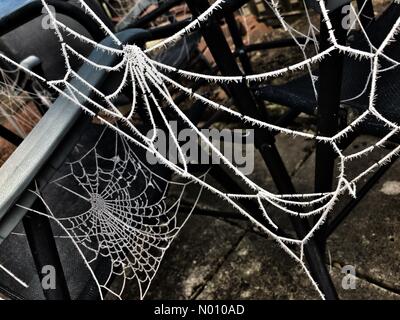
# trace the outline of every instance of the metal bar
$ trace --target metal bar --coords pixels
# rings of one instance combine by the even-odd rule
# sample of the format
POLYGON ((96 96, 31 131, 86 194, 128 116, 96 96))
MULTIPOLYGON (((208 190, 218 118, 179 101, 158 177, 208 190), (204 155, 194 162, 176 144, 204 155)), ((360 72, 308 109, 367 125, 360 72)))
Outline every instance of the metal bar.
POLYGON ((7 128, 1 125, 0 126, 0 136, 14 145, 17 146, 23 141, 23 138, 22 138, 7 128))
POLYGON ((263 50, 281 48, 293 46, 297 45, 296 41, 297 41, 301 44, 305 43, 307 39, 303 37, 299 37, 295 39, 291 38, 287 39, 282 39, 265 42, 256 43, 247 45, 243 48, 248 52, 251 52, 261 50, 263 50))
MULTIPOLYGON (((287 193, 291 194, 295 192, 289 175, 278 152, 274 143, 274 138, 265 130, 255 129, 255 143, 268 167, 272 177, 278 189, 282 193, 287 193)), ((214 18, 210 17, 207 24, 203 25, 201 29, 202 34, 220 70, 222 75, 242 75, 232 54, 224 36, 219 26, 214 18)), ((319 284, 327 299, 336 299, 337 295, 328 272, 324 263, 321 253, 313 240, 310 240, 305 247, 304 251, 312 273, 314 277, 319 284)), ((259 118, 260 114, 258 109, 248 87, 243 83, 237 83, 235 84, 230 84, 230 90, 235 103, 241 112, 255 118, 259 118)), ((205 0, 185 0, 194 15, 198 15, 206 10, 210 4, 205 0)), ((304 237, 310 229, 308 223, 302 219, 298 219, 292 216, 292 222, 299 237, 304 237)))
MULTIPOLYGON (((233 13, 227 12, 225 15, 225 19, 227 23, 236 49, 236 53, 238 53, 239 59, 245 74, 255 74, 248 54, 245 50, 245 46, 233 13)), ((268 120, 268 116, 264 100, 257 96, 253 96, 259 111, 262 117, 268 120)), ((274 134, 270 135, 274 137, 274 134)))
MULTIPOLYGON (((146 29, 151 35, 151 40, 155 40, 171 36, 172 35, 184 28, 192 21, 192 17, 181 21, 176 22, 163 26, 146 29)), ((223 10, 216 10, 212 15, 215 19, 222 20, 226 13, 232 13, 240 8, 244 4, 250 0, 232 0, 223 4, 223 10)), ((129 27, 125 27, 121 30, 127 29, 129 27)))
MULTIPOLYGON (((32 255, 40 281, 41 282, 44 295, 47 300, 70 300, 71 298, 59 256, 54 236, 51 227, 49 219, 43 216, 33 213, 29 213, 23 218, 23 223, 26 235, 31 251, 32 255), (42 281, 46 275, 43 268, 47 266, 54 268, 55 274, 55 288, 44 288, 42 281)), ((46 207, 39 198, 33 206, 32 209, 42 212, 46 212, 46 207)))
POLYGON ((327 239, 337 228, 352 211, 362 200, 376 183, 377 183, 384 174, 389 170, 399 157, 399 155, 396 155, 384 166, 380 168, 375 173, 365 184, 357 193, 357 198, 353 199, 344 207, 342 211, 335 216, 332 220, 327 223, 327 227, 325 233, 327 239))
MULTIPOLYGON (((332 136, 337 133, 339 124, 339 113, 344 59, 342 54, 337 50, 319 64, 319 88, 317 118, 317 131, 320 136, 332 136)), ((331 191, 333 182, 334 169, 336 154, 331 145, 324 143, 317 143, 315 159, 315 192, 320 193, 331 191)), ((341 8, 329 13, 333 29, 336 37, 340 43, 345 42, 347 32, 342 26, 342 22, 343 14, 341 8)), ((330 46, 329 37, 329 31, 321 16, 320 39, 320 50, 322 51, 330 46)), ((325 248, 325 239, 324 234, 325 228, 321 227, 317 232, 316 236, 323 252, 325 248)), ((319 221, 317 216, 314 221, 319 221)))
POLYGON ((23 194, 18 199, 19 206, 14 206, 9 210, 6 213, 0 220, 0 244, 7 238, 28 211, 30 211, 24 208, 31 208, 37 199, 37 195, 29 190, 35 190, 37 186, 41 191, 57 171, 59 167, 63 164, 65 159, 70 152, 76 145, 86 127, 90 123, 91 119, 88 115, 84 114, 79 117, 78 121, 74 124, 70 130, 70 133, 62 141, 47 162, 45 167, 35 176, 35 184, 31 184, 23 194))
MULTIPOLYGON (((235 54, 237 54, 239 58, 244 71, 247 74, 254 74, 254 71, 244 43, 238 27, 233 13, 229 12, 230 13, 226 13, 225 18, 233 40, 235 47, 235 54)), ((288 110, 290 111, 278 120, 279 124, 277 125, 285 126, 295 119, 295 118, 301 113, 295 110, 288 110)), ((255 99, 257 103, 258 108, 261 110, 265 109, 264 100, 256 96, 255 99)), ((279 133, 276 131, 275 135, 279 133)))
POLYGON ((233 13, 230 12, 225 14, 225 20, 227 24, 235 46, 235 52, 237 52, 239 58, 242 66, 246 74, 254 74, 253 69, 249 58, 245 49, 245 46, 242 39, 239 28, 238 28, 236 20, 233 13))

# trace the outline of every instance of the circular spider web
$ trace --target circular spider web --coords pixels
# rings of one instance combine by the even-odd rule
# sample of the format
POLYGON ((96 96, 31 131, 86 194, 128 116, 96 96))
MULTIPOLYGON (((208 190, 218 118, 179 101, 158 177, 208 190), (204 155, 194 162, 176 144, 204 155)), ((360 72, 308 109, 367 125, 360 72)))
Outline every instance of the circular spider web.
MULTIPOLYGON (((151 54, 160 50, 164 50, 197 29, 215 12, 222 9, 227 0, 216 0, 208 9, 184 28, 172 36, 146 49, 131 44, 123 45, 118 38, 96 15, 83 0, 78 1, 88 15, 113 41, 118 48, 109 47, 98 43, 80 34, 59 21, 46 2, 42 0, 61 45, 61 53, 65 62, 65 75, 62 79, 49 81, 21 66, 4 55, 0 56, 46 84, 51 88, 115 131, 118 137, 155 156, 159 162, 179 176, 217 195, 278 242, 285 251, 303 267, 317 291, 324 296, 305 265, 303 250, 304 246, 324 223, 338 201, 346 192, 356 198, 356 183, 373 171, 391 160, 399 151, 399 146, 390 151, 374 164, 358 173, 348 172, 349 163, 369 154, 386 144, 400 129, 399 125, 376 109, 379 89, 379 78, 386 72, 397 70, 399 63, 394 56, 387 54, 387 49, 396 42, 400 27, 400 18, 395 19, 379 44, 372 43, 367 32, 360 22, 360 13, 351 8, 354 18, 350 23, 349 34, 353 25, 359 26, 358 34, 362 38, 363 46, 338 43, 324 0, 316 0, 324 23, 329 32, 329 47, 321 49, 318 44, 319 28, 314 24, 312 12, 305 6, 304 20, 307 26, 299 28, 288 22, 280 10, 279 1, 264 1, 276 17, 285 33, 294 40, 301 56, 298 61, 273 70, 249 75, 231 76, 209 75, 180 69, 151 59, 151 54), (238 83, 263 83, 280 78, 284 79, 298 72, 308 75, 308 80, 313 89, 316 101, 318 76, 314 66, 334 53, 339 53, 350 59, 368 64, 368 74, 358 91, 351 97, 346 97, 343 104, 356 100, 362 96, 367 96, 367 107, 334 136, 322 136, 317 133, 288 128, 242 114, 230 106, 223 105, 197 92, 184 83, 201 80, 219 84, 238 83), (245 126, 267 130, 329 145, 338 157, 338 174, 333 191, 324 193, 280 194, 266 189, 241 172, 238 167, 223 155, 195 125, 174 101, 173 90, 185 93, 194 101, 199 101, 209 108, 229 115, 245 126), (169 123, 171 113, 195 133, 198 137, 221 161, 249 191, 245 193, 228 193, 191 172, 181 146, 169 123), (344 138, 371 118, 383 124, 388 130, 388 134, 372 145, 353 153, 344 153, 339 144, 344 138), (120 72, 122 76, 120 84, 114 92, 105 94, 92 86, 69 66, 72 56, 91 66, 93 71, 120 72), (266 205, 276 208, 283 214, 299 217, 318 217, 310 230, 303 238, 278 235, 277 227, 266 205), (120 56, 120 61, 113 66, 100 65, 82 55, 65 42, 65 34, 71 35, 105 54, 120 56), (178 161, 173 161, 156 149, 157 129, 162 126, 169 133, 178 152, 178 161), (139 100, 146 110, 146 120, 154 134, 148 137, 134 124, 139 100), (256 202, 267 223, 256 220, 239 202, 244 199, 256 202), (128 112, 121 112, 114 101, 127 87, 130 92, 132 103, 128 112), (89 97, 71 83, 71 79, 78 79, 79 84, 84 84, 95 92, 96 98, 89 97), (124 122, 124 129, 115 125, 115 121, 124 122), (83 104, 77 97, 85 99, 83 104), (299 36, 306 40, 298 41, 299 36)), ((119 197, 124 205, 131 206, 131 194, 124 192, 120 186, 132 182, 133 175, 125 175, 119 183, 106 170, 98 173, 84 174, 76 172, 72 174, 82 187, 93 190, 86 198, 92 208, 80 217, 57 220, 62 226, 66 221, 71 225, 65 230, 71 232, 72 239, 77 239, 75 232, 80 233, 79 245, 86 246, 91 235, 102 234, 98 245, 93 252, 111 257, 117 267, 124 267, 128 260, 123 253, 126 248, 137 249, 147 245, 134 233, 114 233, 116 221, 103 213, 110 208, 119 212, 120 204, 110 203, 108 196, 112 194, 119 197), (101 176, 113 187, 106 192, 107 197, 96 191, 96 179, 101 176), (109 233, 113 237, 101 238, 109 233)), ((145 272, 135 276, 141 284, 151 278, 147 272, 155 272, 154 264, 132 265, 128 265, 130 270, 145 272)), ((130 221, 140 230, 147 230, 146 221, 148 217, 129 215, 130 221)), ((125 158, 119 165, 111 160, 116 166, 115 174, 120 174, 131 161, 125 158)), ((166 236, 158 227, 154 227, 161 235, 154 243, 162 247, 166 236)), ((155 214, 166 209, 159 203, 155 214)), ((123 223, 127 218, 122 214, 117 223, 123 223)), ((137 207, 140 213, 141 206, 146 207, 148 203, 144 202, 137 207)), ((156 258, 147 256, 152 261, 160 261, 156 258)), ((133 174, 138 168, 132 165, 133 174)))

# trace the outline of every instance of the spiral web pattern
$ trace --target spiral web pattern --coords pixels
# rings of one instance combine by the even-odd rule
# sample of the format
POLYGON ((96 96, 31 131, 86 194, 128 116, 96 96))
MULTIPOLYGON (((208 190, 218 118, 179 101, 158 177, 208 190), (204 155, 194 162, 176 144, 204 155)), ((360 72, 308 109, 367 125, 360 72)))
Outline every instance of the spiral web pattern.
MULTIPOLYGON (((46 1, 42 0, 61 44, 66 73, 63 79, 48 81, 39 75, 26 70, 8 57, 0 54, 1 58, 25 71, 49 86, 115 131, 118 136, 152 154, 164 165, 177 175, 217 195, 246 217, 279 243, 282 248, 301 265, 317 291, 324 296, 305 265, 303 247, 313 236, 316 230, 322 226, 341 196, 347 193, 353 197, 357 197, 357 183, 364 177, 389 161, 399 153, 399 145, 370 167, 350 178, 347 170, 349 163, 369 154, 381 147, 400 130, 399 125, 382 115, 376 108, 378 78, 384 73, 398 68, 400 62, 385 53, 387 48, 395 42, 400 28, 400 18, 397 19, 378 47, 372 43, 360 22, 360 14, 353 11, 355 19, 352 23, 360 26, 360 32, 368 48, 363 50, 339 43, 336 39, 324 0, 317 0, 325 24, 329 32, 330 47, 320 51, 317 39, 318 29, 312 22, 310 12, 306 9, 304 19, 309 23, 305 32, 295 28, 281 14, 278 0, 266 1, 287 34, 295 40, 303 58, 299 62, 275 70, 257 74, 236 76, 214 76, 183 70, 155 61, 149 57, 150 53, 165 49, 199 28, 215 11, 222 9, 226 0, 215 1, 207 10, 183 29, 172 36, 145 50, 133 45, 123 45, 112 31, 107 28, 83 0, 78 1, 87 13, 117 45, 117 49, 105 46, 83 36, 59 21, 49 8, 46 1), (282 127, 244 115, 230 107, 216 102, 194 91, 169 75, 171 72, 194 82, 201 79, 214 83, 245 82, 263 82, 299 71, 307 72, 317 96, 316 83, 318 77, 313 70, 314 66, 334 52, 338 52, 352 59, 368 61, 370 65, 370 73, 363 89, 344 101, 350 101, 368 92, 369 99, 368 108, 343 129, 333 136, 323 136, 313 133, 282 127), (185 93, 192 99, 200 101, 211 109, 221 111, 248 125, 296 137, 309 139, 330 145, 338 157, 338 175, 333 191, 325 193, 291 194, 277 194, 264 188, 245 175, 217 149, 189 119, 174 101, 172 89, 185 93), (199 138, 236 176, 250 191, 245 194, 230 194, 191 173, 183 151, 168 121, 165 110, 172 110, 175 116, 195 132, 199 138), (389 133, 374 144, 354 153, 349 154, 340 149, 339 142, 372 116, 389 129, 389 133), (94 88, 70 67, 70 56, 77 57, 93 67, 93 71, 121 72, 123 76, 119 87, 112 93, 105 94, 94 88), (275 207, 283 214, 301 217, 318 217, 308 234, 301 239, 277 235, 277 227, 266 205, 275 207), (120 62, 112 67, 97 64, 76 51, 64 41, 63 31, 103 52, 120 57, 120 62), (172 160, 159 152, 155 146, 158 118, 167 129, 178 151, 178 162, 172 160), (134 123, 137 102, 139 98, 143 103, 154 134, 149 137, 143 134, 134 123), (262 225, 238 204, 243 199, 256 201, 267 223, 262 225), (133 99, 129 112, 123 114, 113 102, 127 86, 131 92, 133 99), (77 79, 95 92, 96 99, 86 96, 70 83, 70 79, 77 79), (115 125, 115 119, 124 123, 124 130, 115 125), (299 35, 307 39, 303 44, 296 40, 299 35), (85 104, 79 102, 77 97, 84 98, 85 104)), ((83 232, 83 239, 90 234, 106 234, 113 230, 115 221, 103 218, 103 210, 109 203, 98 198, 90 198, 93 208, 77 220, 66 220, 72 225, 65 230, 73 230, 71 237, 79 245, 85 245, 85 240, 77 240, 79 232, 83 232)), ((120 266, 127 261, 116 257, 124 251, 126 245, 137 248, 141 243, 131 244, 132 234, 123 232, 111 241, 100 241, 103 250, 120 266), (116 244, 120 240, 124 245, 116 244)), ((134 221, 140 230, 147 227, 140 224, 148 217, 140 216, 134 221)), ((79 179, 85 179, 87 188, 92 187, 93 177, 81 175, 79 179)), ((123 196, 123 207, 132 205, 123 196)), ((112 186, 113 177, 105 175, 104 179, 110 179, 112 186)), ((145 279, 135 275, 139 282, 145 279)), ((93 176, 100 176, 101 170, 93 176)))
MULTIPOLYGON (((133 150, 126 139, 105 129, 95 145, 79 159, 69 164, 69 173, 52 182, 52 185, 69 194, 77 201, 81 200, 88 209, 81 213, 61 217, 49 207, 50 218, 56 222, 77 247, 84 248, 81 253, 90 269, 95 270, 95 264, 100 257, 109 261, 109 276, 102 280, 96 277, 102 299, 106 291, 118 298, 122 297, 127 281, 135 279, 138 284, 140 298, 144 297, 157 270, 164 254, 174 238, 192 213, 181 213, 181 201, 191 181, 173 181, 168 173, 157 174, 153 169, 146 166, 133 150), (115 136, 113 147, 114 151, 111 155, 105 156, 102 151, 103 137, 107 133, 115 136), (112 283, 117 277, 121 278, 119 289, 110 289, 112 283), (172 188, 177 194, 172 202, 166 195, 172 188)), ((202 195, 200 189, 198 196, 202 195)), ((46 202, 45 195, 42 200, 46 202)))

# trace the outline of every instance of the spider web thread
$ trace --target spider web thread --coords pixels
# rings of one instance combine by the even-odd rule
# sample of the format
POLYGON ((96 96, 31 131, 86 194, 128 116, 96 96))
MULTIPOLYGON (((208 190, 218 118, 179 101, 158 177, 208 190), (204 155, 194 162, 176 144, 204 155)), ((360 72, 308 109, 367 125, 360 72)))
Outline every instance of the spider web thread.
MULTIPOLYGON (((355 13, 357 23, 368 45, 369 50, 362 50, 338 43, 324 1, 317 0, 322 13, 323 20, 328 30, 330 46, 320 53, 316 36, 318 29, 312 23, 307 8, 306 15, 309 26, 308 31, 304 33, 292 27, 280 12, 279 1, 264 1, 271 8, 283 27, 293 39, 300 35, 306 38, 306 44, 297 43, 304 57, 301 62, 276 70, 252 75, 230 76, 215 76, 192 72, 165 65, 150 58, 147 54, 167 47, 191 32, 198 29, 214 12, 223 8, 224 0, 216 1, 203 13, 186 27, 172 36, 149 48, 144 50, 134 45, 123 45, 86 4, 83 0, 78 1, 87 13, 120 48, 116 49, 99 44, 79 34, 58 20, 49 9, 46 0, 41 1, 48 12, 61 45, 67 71, 64 79, 49 81, 28 70, 23 70, 45 82, 52 88, 87 112, 112 128, 122 137, 156 156, 159 161, 180 176, 197 184, 217 195, 246 217, 279 243, 284 250, 302 266, 319 294, 324 297, 304 264, 303 247, 323 224, 341 195, 347 193, 356 198, 356 183, 371 172, 384 165, 399 153, 400 146, 396 147, 377 162, 350 180, 346 176, 346 167, 349 162, 371 153, 382 146, 400 130, 399 125, 383 116, 375 107, 377 91, 377 80, 380 74, 398 67, 400 62, 385 54, 385 49, 392 44, 400 28, 400 17, 394 24, 379 47, 375 47, 371 42, 359 19, 359 14, 355 13), (364 89, 352 98, 342 102, 355 99, 369 90, 368 108, 347 126, 331 137, 314 134, 282 127, 244 115, 228 107, 209 99, 174 80, 165 73, 173 72, 191 80, 203 79, 212 83, 249 82, 264 81, 304 69, 309 73, 316 95, 315 83, 316 79, 311 67, 335 52, 339 52, 354 59, 363 59, 371 62, 371 71, 364 89), (333 191, 324 193, 290 194, 276 194, 265 189, 240 172, 220 151, 213 146, 180 109, 176 104, 167 86, 172 86, 213 109, 227 113, 245 123, 279 133, 310 139, 330 145, 339 158, 337 183, 333 191), (184 123, 196 133, 237 177, 251 190, 253 194, 232 194, 222 191, 190 173, 181 148, 169 125, 160 103, 156 96, 160 96, 184 123), (160 116, 171 134, 179 153, 180 164, 173 163, 157 151, 155 147, 156 135, 149 137, 144 136, 131 121, 134 115, 137 96, 143 99, 150 121, 155 133, 157 128, 153 112, 160 116), (347 155, 339 148, 339 142, 371 116, 385 125, 391 132, 374 144, 359 151, 347 155), (73 71, 69 63, 70 55, 80 58, 84 62, 92 66, 94 70, 120 71, 124 74, 121 84, 113 94, 105 95, 95 88, 73 71), (277 228, 264 205, 264 201, 286 214, 302 217, 319 216, 318 220, 303 239, 299 239, 279 236, 275 232, 277 228), (61 30, 102 51, 107 54, 115 54, 121 56, 121 62, 111 67, 98 64, 81 55, 65 42, 61 30), (134 98, 129 114, 125 115, 114 105, 113 99, 119 95, 127 84, 131 84, 134 98), (257 221, 236 202, 240 199, 251 199, 256 200, 270 226, 269 228, 257 221), (102 105, 82 93, 68 81, 73 77, 92 89, 103 101, 102 105), (83 97, 86 103, 97 111, 124 122, 130 133, 123 131, 104 117, 78 101, 77 96, 83 97), (309 57, 305 49, 308 43, 314 44, 315 53, 309 57), (300 255, 291 248, 293 244, 300 248, 300 255), (381 68, 382 61, 391 66, 381 68)), ((0 55, 5 61, 20 66, 4 55, 0 55)))

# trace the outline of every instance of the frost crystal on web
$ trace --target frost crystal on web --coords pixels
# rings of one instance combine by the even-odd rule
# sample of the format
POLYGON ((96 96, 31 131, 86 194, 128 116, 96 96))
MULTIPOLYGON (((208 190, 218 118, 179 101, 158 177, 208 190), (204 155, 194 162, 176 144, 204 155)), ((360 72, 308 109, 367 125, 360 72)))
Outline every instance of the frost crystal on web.
MULTIPOLYGON (((127 280, 137 280, 141 299, 145 295, 155 275, 164 254, 177 234, 190 216, 191 212, 181 212, 182 199, 190 182, 174 181, 170 171, 165 168, 157 169, 148 167, 130 146, 127 140, 109 129, 105 129, 96 144, 79 159, 68 164, 70 172, 50 183, 70 195, 72 202, 82 201, 87 210, 81 213, 67 214, 58 212, 48 206, 49 218, 55 221, 77 248, 85 248, 80 252, 95 279, 102 299, 106 291, 118 298, 122 297, 127 280), (109 276, 104 279, 96 277, 93 264, 101 257, 109 262, 109 276), (114 135, 113 152, 109 155, 104 155, 104 144, 113 142, 103 138, 108 135, 114 135), (120 277, 120 289, 110 289, 112 282, 120 277), (167 192, 174 192, 173 197, 167 197, 167 192)), ((202 195, 199 189, 197 199, 202 195)), ((46 204, 46 195, 42 199, 46 204)))
POLYGON ((25 282, 20 279, 13 273, 5 267, 4 266, 0 264, 0 271, 4 272, 22 286, 26 288, 29 286, 25 283, 25 282))
MULTIPOLYGON (((223 7, 225 0, 215 1, 208 9, 179 32, 147 49, 130 44, 124 45, 112 31, 107 28, 83 0, 78 1, 89 17, 114 41, 117 49, 95 42, 70 28, 57 19, 46 2, 42 0, 43 5, 52 21, 54 29, 60 43, 65 63, 65 75, 62 79, 49 81, 19 65, 1 53, 2 58, 40 80, 115 131, 119 147, 127 150, 125 156, 105 159, 98 155, 95 148, 91 151, 92 157, 97 161, 96 170, 87 172, 81 160, 71 165, 71 174, 68 178, 73 178, 85 192, 81 193, 69 190, 85 200, 91 208, 81 215, 63 219, 50 216, 65 229, 78 246, 84 246, 94 254, 93 260, 100 254, 109 257, 118 270, 113 272, 136 278, 141 285, 143 297, 163 255, 153 254, 152 247, 164 252, 179 228, 163 201, 164 195, 155 202, 150 202, 141 195, 134 195, 129 188, 140 176, 147 184, 145 190, 157 190, 163 182, 149 171, 129 150, 128 142, 156 156, 159 162, 179 176, 217 195, 246 217, 279 243, 286 252, 301 265, 318 292, 324 297, 305 265, 303 250, 305 244, 323 224, 341 196, 347 193, 356 198, 356 183, 373 171, 391 160, 400 150, 399 145, 368 168, 351 177, 347 169, 350 163, 382 146, 399 131, 400 126, 383 115, 375 108, 378 91, 378 80, 380 75, 398 68, 399 64, 395 57, 390 56, 385 52, 396 39, 400 28, 400 17, 395 22, 380 44, 373 44, 360 22, 359 13, 354 15, 366 46, 361 48, 340 44, 336 38, 324 1, 317 0, 325 24, 329 32, 329 47, 322 50, 317 41, 318 28, 313 24, 309 10, 305 10, 306 31, 301 31, 286 21, 279 8, 279 1, 265 1, 279 21, 284 31, 294 40, 302 55, 301 61, 268 72, 236 76, 208 75, 180 69, 151 59, 149 54, 166 48, 195 30, 215 12, 223 7), (360 90, 344 100, 344 104, 368 93, 368 107, 345 127, 333 136, 325 136, 284 127, 245 115, 211 99, 182 84, 181 78, 192 81, 205 80, 211 83, 248 82, 264 82, 276 77, 284 77, 301 70, 306 71, 316 97, 318 76, 313 67, 334 52, 339 52, 349 59, 360 60, 370 64, 369 74, 360 90), (328 144, 338 157, 338 175, 333 191, 324 193, 290 194, 278 194, 266 189, 245 175, 214 146, 179 107, 173 98, 172 89, 185 93, 194 101, 200 101, 211 109, 223 112, 250 126, 328 144), (245 193, 228 193, 191 172, 182 149, 174 132, 168 122, 167 110, 196 134, 249 191, 245 193), (340 147, 340 141, 369 118, 377 120, 388 128, 390 132, 376 143, 354 153, 345 153, 340 147), (136 127, 134 119, 139 98, 141 100, 154 133, 159 126, 166 127, 179 154, 177 163, 158 152, 155 146, 158 135, 146 136, 136 127), (78 58, 93 67, 93 71, 120 72, 122 76, 121 83, 114 92, 105 94, 92 86, 71 68, 70 57, 78 58), (277 226, 270 213, 271 205, 283 214, 301 217, 318 217, 307 235, 302 239, 276 234, 277 226), (64 41, 64 34, 71 35, 105 54, 118 55, 121 60, 114 66, 107 66, 95 63, 78 52, 64 41), (128 112, 124 113, 117 108, 114 100, 126 87, 131 91, 132 102, 128 112), (252 201, 257 204, 266 221, 263 225, 239 204, 241 200, 252 201), (97 98, 86 96, 72 83, 72 78, 92 89, 97 98), (141 214, 143 208, 151 208, 149 216, 141 214), (104 162, 113 167, 112 172, 102 166, 104 162), (115 125, 116 120, 124 124, 124 130, 115 125), (98 238, 96 244, 90 242, 93 236, 98 238), (179 79, 170 76, 170 72, 179 75, 179 79), (304 38, 306 42, 298 42, 299 35, 304 38), (84 99, 84 103, 79 102, 78 97, 84 99)), ((108 283, 99 283, 99 287, 107 287, 108 283)))
POLYGON ((44 103, 47 105, 50 104, 48 94, 41 84, 34 81, 32 91, 28 91, 22 87, 27 81, 26 77, 23 72, 17 69, 10 69, 0 68, 0 122, 8 124, 8 127, 20 137, 25 137, 28 133, 36 124, 40 119, 41 116, 38 110, 30 105, 30 103, 34 98, 44 103))

